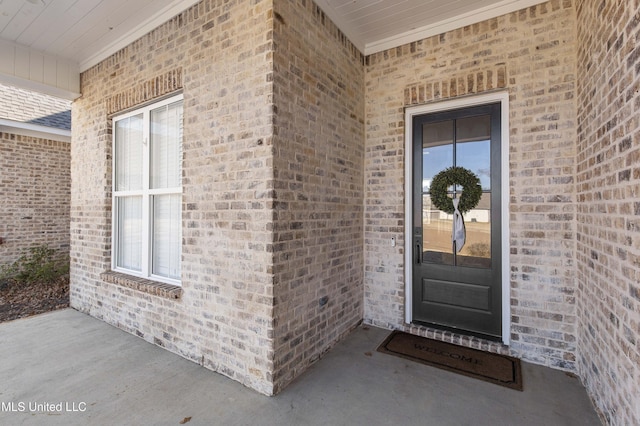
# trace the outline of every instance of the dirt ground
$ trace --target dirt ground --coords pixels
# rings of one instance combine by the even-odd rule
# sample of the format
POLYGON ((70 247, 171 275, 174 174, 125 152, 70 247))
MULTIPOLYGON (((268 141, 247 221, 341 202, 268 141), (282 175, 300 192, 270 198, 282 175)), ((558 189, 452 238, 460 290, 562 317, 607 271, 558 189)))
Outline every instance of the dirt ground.
POLYGON ((0 322, 8 321, 68 307, 69 305, 69 281, 68 277, 61 277, 52 283, 47 283, 37 282, 26 284, 21 284, 11 281, 0 281, 0 322))

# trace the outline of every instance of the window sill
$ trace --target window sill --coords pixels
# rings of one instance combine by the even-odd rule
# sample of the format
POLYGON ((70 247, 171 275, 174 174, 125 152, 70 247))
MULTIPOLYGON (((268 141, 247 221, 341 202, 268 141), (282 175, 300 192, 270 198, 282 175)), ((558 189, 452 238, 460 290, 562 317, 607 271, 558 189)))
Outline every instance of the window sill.
POLYGON ((100 278, 106 282, 137 290, 143 292, 165 298, 170 299, 180 299, 182 295, 182 288, 178 286, 159 282, 112 271, 108 271, 101 274, 100 278))

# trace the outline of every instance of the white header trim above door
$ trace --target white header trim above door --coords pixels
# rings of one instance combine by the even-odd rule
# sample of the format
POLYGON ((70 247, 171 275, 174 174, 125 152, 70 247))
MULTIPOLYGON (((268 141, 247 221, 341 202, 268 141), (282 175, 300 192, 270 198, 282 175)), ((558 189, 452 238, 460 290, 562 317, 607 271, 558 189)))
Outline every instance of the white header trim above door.
POLYGON ((405 111, 405 321, 408 325, 413 321, 412 300, 413 265, 412 228, 412 202, 411 191, 413 155, 413 135, 412 124, 414 116, 449 110, 488 104, 497 102, 501 102, 501 170, 501 177, 502 197, 501 201, 502 261, 502 341, 505 345, 509 345, 511 320, 510 311, 510 275, 509 252, 509 95, 507 91, 500 91, 473 96, 463 97, 429 104, 407 107, 405 111))

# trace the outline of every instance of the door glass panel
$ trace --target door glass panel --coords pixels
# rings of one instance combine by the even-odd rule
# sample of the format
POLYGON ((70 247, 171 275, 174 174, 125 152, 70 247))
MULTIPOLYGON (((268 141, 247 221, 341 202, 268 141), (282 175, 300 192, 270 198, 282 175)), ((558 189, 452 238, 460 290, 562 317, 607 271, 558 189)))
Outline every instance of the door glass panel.
POLYGON ((432 205, 430 195, 427 194, 423 196, 423 212, 422 216, 423 224, 423 245, 422 262, 449 265, 454 265, 452 237, 453 216, 438 209, 432 205))
POLYGON ((453 166, 454 120, 442 121, 423 125, 423 178, 422 182, 423 198, 423 212, 422 216, 423 236, 423 262, 448 265, 454 265, 451 237, 452 223, 452 215, 448 215, 432 205, 429 193, 431 181, 435 175, 446 168, 453 166))
MULTIPOLYGON (((490 180, 491 166, 490 115, 475 116, 426 124, 423 127, 423 178, 422 182, 423 200, 422 225, 423 229, 423 262, 444 265, 484 268, 491 268, 491 229, 490 216, 491 184, 490 180), (454 255, 452 237, 453 215, 440 211, 432 205, 429 193, 431 181, 436 174, 453 165, 469 169, 479 177, 484 192, 478 206, 474 209, 464 214, 466 233, 466 242, 461 252, 454 255)), ((455 188, 457 192, 463 188, 455 188)))
POLYGON ((462 118, 456 120, 456 141, 460 143, 462 142, 481 141, 490 139, 490 115, 481 115, 477 116, 462 118))
POLYGON ((490 140, 490 115, 479 116, 464 118, 456 120, 456 165, 470 170, 480 179, 481 185, 483 190, 490 190, 490 161, 491 157, 490 140))
POLYGON ((453 166, 453 121, 449 120, 441 122, 430 123, 423 126, 423 179, 422 183, 423 191, 428 193, 431 181, 435 175, 446 168, 453 166))
POLYGON ((473 209, 463 214, 466 232, 466 242, 462 249, 456 256, 456 262, 457 266, 473 267, 478 268, 491 268, 491 193, 484 192, 477 206, 473 209))

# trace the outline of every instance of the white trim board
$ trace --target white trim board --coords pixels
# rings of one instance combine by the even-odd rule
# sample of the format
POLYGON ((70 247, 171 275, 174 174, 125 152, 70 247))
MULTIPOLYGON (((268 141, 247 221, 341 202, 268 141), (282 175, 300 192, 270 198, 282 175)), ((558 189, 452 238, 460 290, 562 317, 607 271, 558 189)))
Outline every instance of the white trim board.
POLYGON ((65 142, 71 142, 71 131, 44 126, 35 124, 19 122, 5 119, 0 119, 0 132, 11 133, 19 135, 34 137, 65 142))
POLYGON ((0 38, 0 82, 29 89, 65 99, 73 100, 80 96, 80 78, 77 63, 70 59, 56 56, 9 41, 0 38))
POLYGON ((501 103, 501 207, 502 271, 502 341, 505 345, 509 345, 511 320, 510 311, 510 275, 509 252, 509 97, 508 91, 501 91, 423 105, 407 107, 405 111, 405 322, 410 325, 413 319, 412 304, 412 283, 413 279, 412 268, 413 261, 412 232, 412 202, 411 191, 413 155, 413 140, 412 127, 413 117, 430 113, 482 105, 497 102, 501 103))

